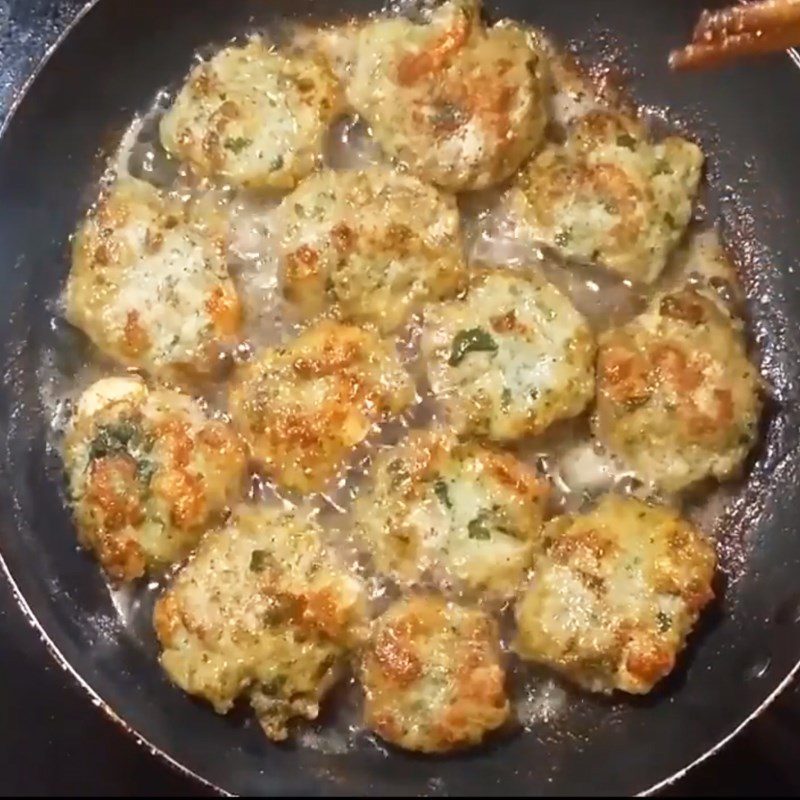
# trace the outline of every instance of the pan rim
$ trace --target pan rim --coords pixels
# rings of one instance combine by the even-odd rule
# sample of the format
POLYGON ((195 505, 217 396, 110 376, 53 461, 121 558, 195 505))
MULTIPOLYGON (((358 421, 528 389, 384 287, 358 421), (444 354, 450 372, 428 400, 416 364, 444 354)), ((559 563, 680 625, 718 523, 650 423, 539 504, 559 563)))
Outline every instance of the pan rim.
MULTIPOLYGON (((0 551, 0 570, 18 609, 37 634, 47 653, 102 712, 138 745, 175 771, 223 797, 232 797, 236 795, 197 773, 155 744, 135 727, 123 719, 65 656, 53 640, 26 599, 4 557, 0 551)), ((715 756, 769 708, 800 674, 800 657, 774 689, 742 720, 692 761, 649 787, 635 792, 637 797, 652 796, 678 782, 698 766, 715 756)), ((26 96, 46 65, 79 23, 99 4, 102 0, 86 0, 71 20, 49 45, 16 90, 4 118, 0 124, 0 141, 4 137, 26 96)), ((795 68, 800 72, 800 52, 793 47, 784 52, 795 68)))

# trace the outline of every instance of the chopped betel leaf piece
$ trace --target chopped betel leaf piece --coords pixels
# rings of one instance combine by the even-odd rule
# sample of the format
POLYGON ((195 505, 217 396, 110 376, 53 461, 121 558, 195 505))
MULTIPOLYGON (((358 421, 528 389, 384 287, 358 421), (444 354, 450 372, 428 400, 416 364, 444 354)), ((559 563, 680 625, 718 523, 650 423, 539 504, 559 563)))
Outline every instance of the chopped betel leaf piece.
POLYGON ((466 591, 500 599, 513 595, 531 563, 534 544, 540 532, 549 488, 533 469, 510 455, 473 444, 459 443, 455 437, 440 430, 412 432, 402 443, 386 450, 376 460, 371 474, 373 482, 355 504, 355 540, 369 553, 376 568, 403 585, 431 580, 444 587, 456 582, 466 591), (403 481, 396 481, 397 474, 405 476, 403 481))
POLYGON ((489 528, 487 527, 485 514, 482 512, 479 516, 475 518, 468 523, 468 534, 471 539, 488 540, 491 535, 489 528))
POLYGON ((129 452, 129 447, 135 446, 141 435, 141 430, 139 426, 129 420, 122 420, 118 423, 100 426, 97 433, 90 446, 89 459, 95 459, 110 455, 129 452))
POLYGON ((259 572, 263 571, 267 563, 268 552, 264 550, 254 550, 251 555, 250 566, 250 571, 259 572))
POLYGON ((442 480, 437 480, 434 486, 434 491, 439 499, 448 509, 453 507, 450 500, 446 482, 442 480))
POLYGON ((253 143, 252 140, 244 137, 237 137, 233 138, 229 138, 225 140, 225 147, 237 154, 253 143))
POLYGON ((163 568, 187 555, 206 530, 220 519, 230 503, 239 497, 246 466, 246 447, 227 422, 208 419, 198 401, 171 389, 149 389, 141 378, 105 378, 92 385, 81 397, 63 448, 73 511, 80 540, 94 551, 112 579, 130 580, 142 576, 147 570, 163 568))
POLYGON ((498 348, 497 344, 490 334, 480 328, 471 328, 473 329, 459 331, 453 339, 452 347, 448 363, 452 366, 457 366, 469 352, 495 352, 498 348))

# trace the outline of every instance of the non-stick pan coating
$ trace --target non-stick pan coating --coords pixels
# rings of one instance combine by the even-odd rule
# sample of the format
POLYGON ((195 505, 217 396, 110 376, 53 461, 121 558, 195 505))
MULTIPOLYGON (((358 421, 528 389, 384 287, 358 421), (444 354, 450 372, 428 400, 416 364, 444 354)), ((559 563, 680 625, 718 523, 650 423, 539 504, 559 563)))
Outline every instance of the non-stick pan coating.
MULTIPOLYGON (((0 548, 10 574, 55 648, 91 688, 136 732, 186 768, 226 791, 245 794, 448 794, 635 793, 661 783, 711 750, 756 711, 790 675, 800 657, 800 521, 798 377, 800 373, 800 286, 792 270, 800 268, 800 73, 788 57, 777 56, 715 73, 673 76, 665 68, 666 53, 685 39, 703 3, 686 0, 586 0, 486 2, 491 16, 508 15, 544 26, 563 41, 574 39, 611 68, 611 77, 626 72, 637 97, 649 106, 670 106, 711 155, 709 214, 722 216, 726 238, 739 244, 752 324, 774 396, 765 438, 747 486, 742 488, 724 525, 722 552, 730 577, 721 602, 694 640, 680 670, 652 698, 576 701, 559 720, 464 756, 436 759, 382 751, 367 741, 340 755, 268 743, 253 723, 218 717, 170 687, 148 652, 121 629, 98 568, 77 546, 63 502, 59 460, 45 448, 45 413, 39 398, 37 371, 43 352, 66 334, 54 304, 68 269, 66 242, 80 213, 92 199, 92 183, 134 111, 145 108, 162 85, 180 78, 197 47, 224 40, 278 13, 303 16, 313 10, 330 15, 336 4, 298 0, 99 0, 58 47, 27 92, 0 142, 0 339, 5 372, 0 402, 0 422, 4 443, 0 548)), ((350 0, 337 4, 341 13, 368 12, 379 4, 350 0)))

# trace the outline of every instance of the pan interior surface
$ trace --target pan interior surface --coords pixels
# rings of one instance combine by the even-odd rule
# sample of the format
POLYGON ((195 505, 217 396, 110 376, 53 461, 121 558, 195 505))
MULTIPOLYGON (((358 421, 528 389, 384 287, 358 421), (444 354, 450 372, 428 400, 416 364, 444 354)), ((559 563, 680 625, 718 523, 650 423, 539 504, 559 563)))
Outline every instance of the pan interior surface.
MULTIPOLYGON (((800 285, 792 272, 800 260, 800 181, 796 180, 800 165, 800 79, 789 57, 777 56, 714 73, 676 76, 666 70, 666 53, 684 40, 704 3, 655 0, 644 9, 638 0, 573 0, 554 3, 508 0, 484 3, 490 18, 511 17, 548 29, 561 43, 573 42, 612 81, 622 78, 653 116, 663 109, 702 144, 709 157, 706 219, 720 221, 722 235, 738 252, 751 326, 772 397, 763 439, 746 485, 737 487, 717 525, 724 571, 718 604, 694 637, 679 669, 654 695, 639 699, 575 698, 554 720, 543 710, 525 731, 468 754, 444 758, 419 757, 384 748, 360 733, 339 746, 270 745, 247 715, 220 718, 172 688, 157 666, 152 635, 120 624, 127 610, 112 598, 94 562, 78 549, 65 505, 60 461, 46 443, 52 410, 41 398, 39 375, 45 353, 59 353, 69 332, 60 321, 57 300, 68 269, 67 242, 81 213, 91 203, 98 178, 134 113, 147 109, 162 86, 179 81, 195 53, 285 17, 319 19, 321 5, 310 0, 238 0, 224 4, 214 0, 99 0, 64 39, 31 86, 0 141, 0 263, 5 287, 0 297, 4 377, 0 403, 4 446, 0 551, 14 581, 48 637, 67 662, 123 721, 161 752, 220 789, 237 794, 629 794, 644 791, 688 767, 754 713, 790 673, 800 657, 800 541, 795 509, 800 501, 797 470, 800 457, 800 285)), ((363 15, 381 6, 367 0, 343 0, 336 7, 337 16, 363 15)))

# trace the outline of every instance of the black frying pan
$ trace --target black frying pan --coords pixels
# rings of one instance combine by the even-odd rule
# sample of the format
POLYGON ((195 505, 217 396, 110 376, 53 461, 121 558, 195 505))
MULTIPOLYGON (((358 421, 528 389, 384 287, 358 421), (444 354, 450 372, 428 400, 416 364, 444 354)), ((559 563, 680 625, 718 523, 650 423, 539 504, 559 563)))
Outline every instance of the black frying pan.
MULTIPOLYGON (((68 352, 68 334, 53 305, 67 273, 66 240, 92 196, 93 183, 132 113, 147 106, 158 88, 183 76, 194 50, 268 21, 276 12, 291 15, 367 12, 380 4, 366 0, 345 0, 337 4, 292 0, 99 0, 68 32, 26 92, 0 139, 0 343, 5 371, 0 403, 3 452, 0 492, 0 544, 6 571, 59 657, 129 730, 153 745, 154 751, 225 791, 244 794, 450 794, 635 793, 664 785, 720 746, 788 683, 800 660, 800 410, 800 285, 792 271, 800 266, 800 75, 788 56, 777 56, 711 74, 674 76, 665 69, 667 51, 685 40, 703 3, 686 0, 509 0, 487 3, 489 15, 508 15, 545 26, 563 41, 574 39, 589 53, 627 72, 637 98, 649 105, 674 107, 677 118, 710 154, 708 213, 721 219, 725 236, 738 250, 752 324, 774 398, 749 481, 740 487, 719 529, 721 557, 728 577, 720 588, 722 599, 695 636, 677 672, 649 698, 577 699, 560 720, 460 757, 424 758, 393 751, 387 756, 365 738, 354 751, 339 755, 269 744, 253 723, 218 717, 170 686, 156 665, 151 635, 121 628, 96 563, 78 550, 63 500, 59 459, 45 448, 45 413, 38 394, 37 368, 45 351, 68 352)), ((48 25, 83 3, 35 0, 48 25)))

